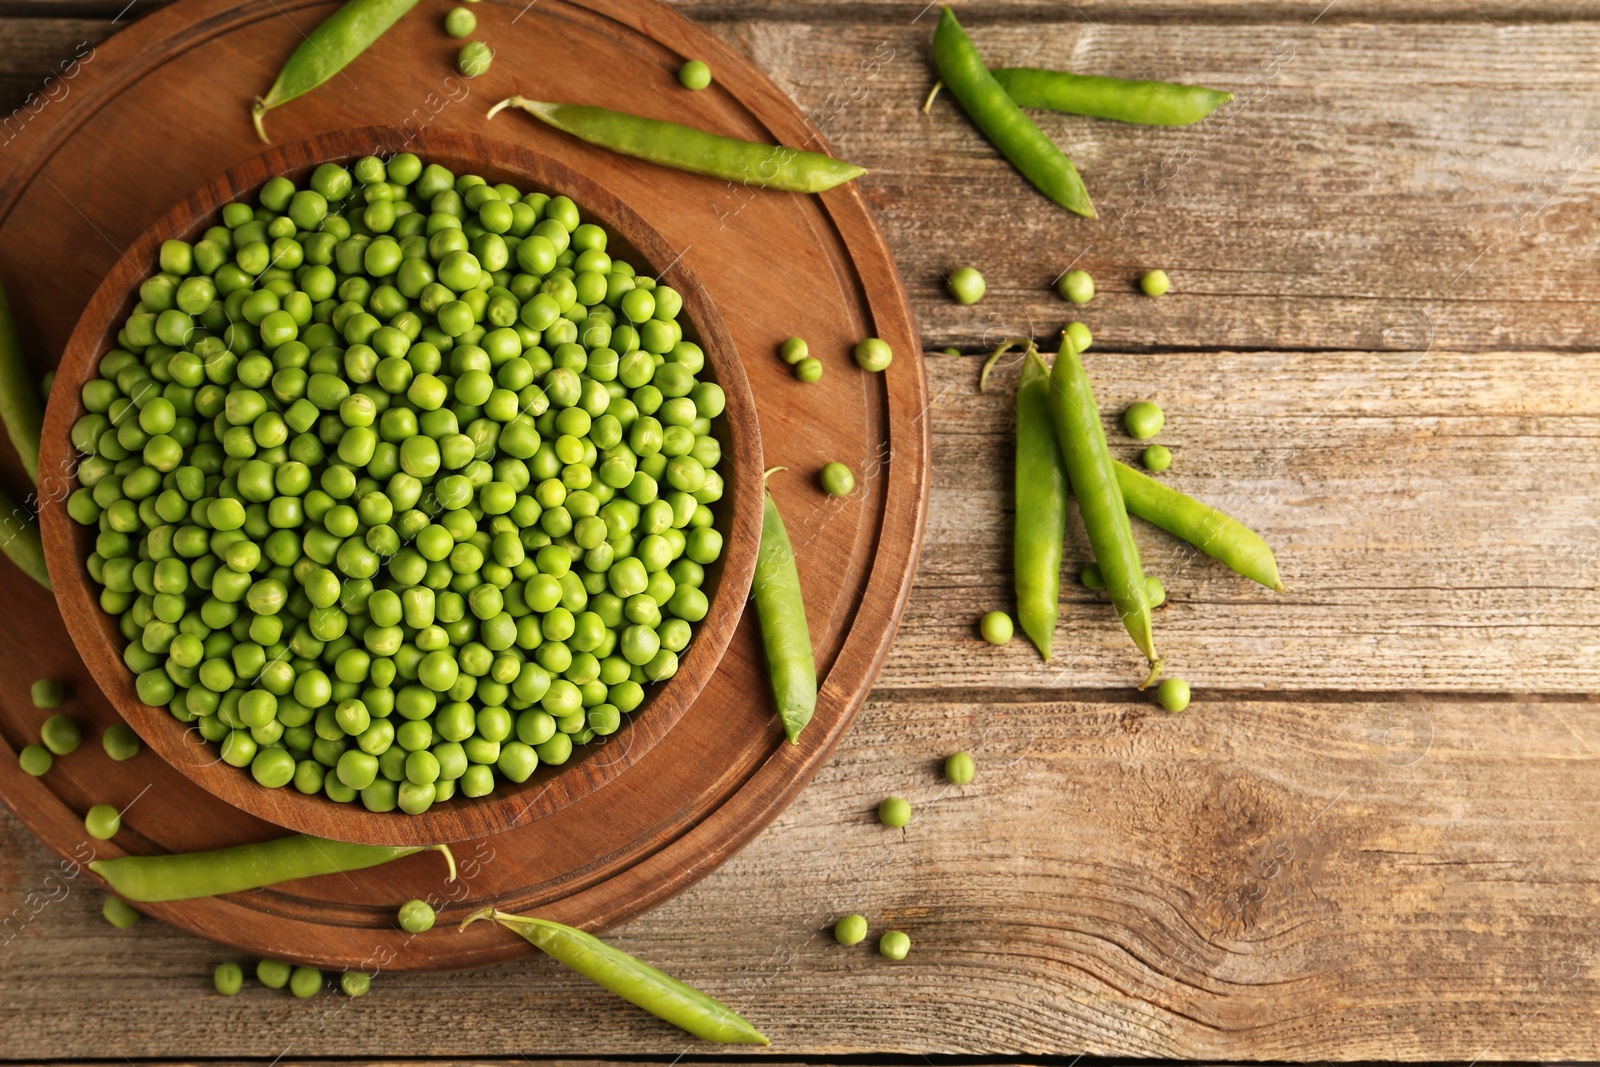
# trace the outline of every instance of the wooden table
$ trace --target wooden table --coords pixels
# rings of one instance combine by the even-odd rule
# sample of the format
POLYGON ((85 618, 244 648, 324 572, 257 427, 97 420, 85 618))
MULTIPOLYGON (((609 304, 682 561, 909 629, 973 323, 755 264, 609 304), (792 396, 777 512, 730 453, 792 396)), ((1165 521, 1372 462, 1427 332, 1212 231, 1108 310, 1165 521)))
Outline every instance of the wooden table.
MULTIPOLYGON (((1009 372, 990 396, 976 394, 977 360, 930 356, 933 493, 926 547, 912 601, 878 688, 829 767, 753 845, 681 896, 613 933, 615 941, 740 1007, 773 1038, 777 1058, 859 1053, 1077 1054, 1267 1060, 1597 1058, 1599 831, 1600 533, 1595 517, 1600 317, 1594 304, 1600 24, 1557 0, 1088 0, 968 5, 963 15, 991 59, 1226 85, 1238 99, 1196 130, 1146 130, 1061 117, 1043 119, 1082 167, 1103 215, 1097 224, 1068 217, 1031 192, 945 104, 920 117, 932 20, 919 2, 743 4, 725 1, 681 5, 710 32, 743 51, 812 114, 840 154, 872 168, 863 185, 899 258, 930 351, 954 345, 970 356, 1000 336, 1055 329, 1068 311, 1048 286, 1072 262, 1096 274, 1090 370, 1107 407, 1150 395, 1167 408, 1173 484, 1223 504, 1276 545, 1288 592, 1269 596, 1151 533, 1141 543, 1171 597, 1158 620, 1166 654, 1197 690, 1190 712, 1170 718, 1127 689, 1135 657, 1111 614, 1082 589, 1068 588, 1057 663, 976 639, 976 616, 1009 600, 1009 372), (831 919, 853 910, 915 939, 902 964, 830 943, 831 919), (970 262, 986 272, 990 296, 965 309, 943 296, 940 273, 970 262), (890 791, 911 798, 919 816, 903 833, 879 828, 871 810, 890 791), (937 761, 959 747, 976 754, 979 778, 963 790, 943 785, 937 761), (1152 265, 1169 270, 1174 291, 1156 304, 1134 293, 1133 278, 1152 265)), ((100 922, 98 889, 50 878, 57 861, 8 814, 0 814, 0 1059, 57 1062, 666 1056, 711 1053, 540 960, 474 973, 382 976, 367 1000, 299 1002, 257 989, 234 1001, 210 993, 209 969, 227 953, 149 922, 122 933, 100 922)), ((19 0, 0 7, 0 118, 56 69, 150 7, 142 0, 19 0)))

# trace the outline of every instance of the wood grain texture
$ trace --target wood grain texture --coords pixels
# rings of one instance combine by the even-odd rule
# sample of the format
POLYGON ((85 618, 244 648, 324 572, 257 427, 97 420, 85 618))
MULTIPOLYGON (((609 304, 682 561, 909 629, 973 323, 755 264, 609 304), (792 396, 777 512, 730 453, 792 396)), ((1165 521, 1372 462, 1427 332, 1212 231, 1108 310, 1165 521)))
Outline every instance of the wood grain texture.
MULTIPOLYGON (((859 1051, 1155 1055, 1212 1059, 1587 1059, 1597 1052, 1592 1010, 1600 988, 1600 945, 1591 920, 1600 895, 1591 829, 1600 813, 1600 781, 1586 772, 1600 739, 1592 702, 1211 699, 1204 694, 1178 718, 1139 703, 947 699, 873 700, 814 784, 744 851, 690 891, 614 933, 614 942, 725 999, 770 1036, 779 1055, 859 1051), (827 925, 851 910, 867 915, 874 937, 850 950, 832 944, 827 925), (879 827, 872 809, 889 792, 908 797, 917 813, 904 833, 879 827), (963 790, 945 786, 936 768, 956 748, 976 755, 977 779, 963 790), (914 948, 901 965, 876 957, 872 940, 887 927, 907 930, 914 948)), ((10 1057, 157 1057, 200 1046, 214 1057, 417 1055, 456 1056, 704 1053, 710 1051, 539 959, 451 974, 380 975, 366 1000, 303 1003, 253 985, 235 1001, 208 992, 209 969, 232 954, 149 922, 119 933, 95 919, 100 895, 79 880, 0 945, 0 1040, 10 1057)), ((19 906, 46 878, 55 860, 7 817, 0 824, 0 898, 19 906)))
MULTIPOLYGON (((1097 223, 1066 216, 1024 183, 946 99, 925 117, 916 110, 930 83, 927 18, 913 23, 921 3, 872 22, 828 7, 813 21, 788 8, 780 18, 716 17, 717 7, 701 8, 705 33, 746 53, 822 128, 835 151, 872 171, 860 184, 879 216, 905 276, 926 344, 976 349, 989 338, 1060 320, 1070 312, 1049 286, 1073 262, 1096 273, 1101 293, 1088 312, 1097 334, 1122 348, 1189 351, 1234 348, 1381 350, 1596 347, 1600 321, 1564 257, 1591 241, 1598 135, 1589 103, 1600 91, 1600 74, 1586 58, 1600 52, 1600 22, 1507 22, 1452 3, 1447 21, 1317 22, 1290 12, 1264 23, 1190 23, 1171 33, 1168 12, 1148 22, 1101 21, 1092 15, 1041 21, 1032 7, 988 6, 971 30, 990 61, 1136 76, 1145 73, 1230 88, 1238 97, 1197 128, 1153 129, 1044 113, 1037 120, 1076 160, 1102 214, 1097 223), (942 293, 942 275, 969 263, 985 271, 990 295, 975 309, 957 307, 942 293), (1174 290, 1156 309, 1133 291, 1138 272, 1156 264, 1170 271, 1174 290)), ((26 51, 37 58, 70 56, 84 32, 69 25, 51 45, 34 40, 26 51)))

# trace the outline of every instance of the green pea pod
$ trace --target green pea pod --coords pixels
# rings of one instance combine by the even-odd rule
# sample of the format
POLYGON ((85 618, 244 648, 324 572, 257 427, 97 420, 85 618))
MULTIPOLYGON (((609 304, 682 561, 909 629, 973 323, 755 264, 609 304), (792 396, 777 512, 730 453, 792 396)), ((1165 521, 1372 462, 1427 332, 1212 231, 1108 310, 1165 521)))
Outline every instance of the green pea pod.
POLYGON ((1221 562, 1237 573, 1276 591, 1282 591, 1283 587, 1272 550, 1260 536, 1241 523, 1197 500, 1167 486, 1132 467, 1117 463, 1116 476, 1128 513, 1151 523, 1185 541, 1221 562))
POLYGON ((448 861, 450 881, 456 877, 455 859, 447 846, 379 846, 334 841, 305 835, 294 835, 263 842, 203 852, 149 856, 129 856, 91 862, 88 866, 111 886, 117 895, 136 902, 162 902, 220 895, 268 886, 297 879, 376 866, 429 849, 443 853, 448 861))
POLYGON ((725 1004, 660 971, 582 931, 549 920, 509 914, 488 907, 464 919, 461 928, 481 919, 490 919, 515 932, 551 958, 646 1011, 699 1038, 718 1043, 769 1045, 769 1040, 725 1004))
POLYGON ((765 493, 763 523, 753 583, 753 594, 768 664, 769 676, 785 733, 791 743, 795 743, 814 714, 817 696, 816 669, 795 558, 782 518, 770 493, 765 493))
POLYGON ((1200 121, 1232 98, 1233 94, 1204 87, 1157 81, 1121 79, 1034 68, 1000 68, 991 72, 999 85, 1019 107, 1057 111, 1116 121, 1153 126, 1182 126, 1200 121))
POLYGON ((1152 667, 1146 686, 1158 675, 1161 663, 1154 646, 1149 598, 1143 570, 1099 413, 1085 370, 1069 337, 1064 334, 1049 382, 1049 399, 1054 425, 1070 483, 1077 500, 1095 559, 1100 567, 1108 593, 1128 633, 1152 667))
POLYGON ((491 118, 507 107, 515 107, 566 133, 612 151, 674 169, 719 178, 748 185, 804 193, 820 193, 867 173, 864 168, 820 154, 731 138, 686 126, 591 106, 542 102, 514 96, 495 104, 487 114, 491 118))
POLYGON ((1015 522, 1013 563, 1019 625, 1047 661, 1051 658, 1053 635, 1059 611, 1059 586, 1069 489, 1050 413, 1050 373, 1031 345, 1016 390, 1015 522))
POLYGON ((43 405, 40 392, 31 377, 4 290, 0 288, 0 417, 4 421, 8 434, 25 470, 36 486, 39 479, 38 465, 43 416, 43 405))
POLYGON ((38 524, 4 492, 0 490, 0 549, 26 574, 46 589, 53 589, 48 574, 38 524))
POLYGON ((1061 206, 1089 218, 1098 217, 1081 178, 1072 163, 1018 107, 991 74, 949 7, 944 7, 933 41, 933 58, 941 79, 976 125, 995 146, 1036 188, 1061 206))
POLYGON ((343 69, 416 5, 417 0, 348 0, 307 34, 285 63, 268 93, 255 99, 251 114, 256 131, 263 142, 269 142, 263 123, 265 113, 318 87, 343 69))

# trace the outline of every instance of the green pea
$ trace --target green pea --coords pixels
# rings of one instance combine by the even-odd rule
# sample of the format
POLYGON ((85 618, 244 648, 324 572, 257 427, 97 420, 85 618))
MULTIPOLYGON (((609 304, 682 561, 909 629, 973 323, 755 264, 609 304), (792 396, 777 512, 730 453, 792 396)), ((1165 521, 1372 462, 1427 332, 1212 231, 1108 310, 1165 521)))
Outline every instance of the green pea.
POLYGON ((477 41, 472 41, 463 46, 457 56, 457 68, 461 74, 469 78, 477 77, 487 72, 492 62, 493 52, 487 44, 477 41))
POLYGON ((109 840, 120 830, 120 813, 114 806, 106 804, 96 804, 91 807, 86 814, 84 822, 86 832, 92 837, 99 840, 109 840))
POLYGON ((809 357, 809 349, 806 341, 799 337, 791 337, 782 342, 779 348, 779 354, 785 363, 792 365, 796 365, 809 357))
POLYGON ((1157 699, 1161 707, 1172 713, 1183 712, 1189 704, 1191 695, 1189 684, 1181 678, 1167 678, 1162 680, 1157 689, 1157 699))
POLYGON ((985 640, 992 644, 998 645, 1007 643, 1012 639, 1014 632, 1014 626, 1013 621, 1007 613, 999 611, 991 611, 983 616, 980 622, 980 630, 985 640))
POLYGON ((837 921, 834 926, 834 937, 838 944, 845 946, 852 946, 858 944, 865 939, 868 931, 868 923, 864 916, 859 914, 850 914, 837 921))
POLYGON ((294 997, 301 999, 307 999, 316 996, 323 988, 323 975, 319 969, 306 966, 294 967, 287 984, 294 997))
POLYGON ((898 961, 904 959, 908 953, 911 945, 911 941, 908 935, 901 931, 890 930, 886 932, 880 937, 879 946, 879 952, 885 958, 898 961))
POLYGON ((130 727, 122 722, 109 726, 102 736, 102 745, 104 750, 111 759, 121 762, 132 758, 140 751, 141 743, 138 737, 130 727))
POLYGON ((892 349, 887 343, 876 337, 870 337, 856 344, 854 351, 854 357, 858 365, 864 370, 875 373, 885 371, 892 361, 893 355, 892 349))
POLYGON ((24 773, 34 777, 40 777, 49 771, 53 763, 53 757, 51 751, 43 745, 35 743, 30 743, 22 748, 19 754, 19 764, 24 773))
POLYGON ((947 780, 952 784, 959 786, 967 785, 973 781, 975 774, 975 765, 972 757, 967 752, 956 752, 947 757, 944 766, 944 773, 947 780))
POLYGON ((344 971, 340 977, 340 989, 348 996, 354 998, 364 996, 370 991, 371 976, 363 972, 357 971, 344 971))
POLYGON ((976 304, 986 292, 986 283, 981 273, 973 267, 963 267, 952 271, 946 280, 946 286, 951 296, 959 303, 965 305, 976 304))
POLYGON ((878 806, 878 816, 881 823, 885 826, 893 828, 903 828, 911 821, 912 810, 910 803, 903 798, 895 796, 888 796, 878 806))
POLYGON ((282 989, 288 984, 293 969, 292 965, 286 962, 272 959, 263 959, 257 963, 256 974, 257 980, 264 986, 274 989, 282 989))
POLYGON ((1092 344, 1093 338, 1089 329, 1083 322, 1073 321, 1067 324, 1064 331, 1068 340, 1072 343, 1076 351, 1080 353, 1088 350, 1092 344))
POLYGON ((1170 468, 1173 459, 1171 451, 1165 446, 1157 444, 1148 446, 1141 452, 1141 464, 1148 470, 1155 472, 1161 472, 1170 468))
POLYGON ((1094 281, 1089 272, 1079 269, 1074 269, 1066 272, 1057 280, 1056 287, 1059 295, 1073 304, 1086 304, 1093 298, 1095 291, 1094 281))
POLYGON ((1162 296, 1170 290, 1170 280, 1165 270, 1155 269, 1144 272, 1140 279, 1140 287, 1144 294, 1153 298, 1162 296))
POLYGON ((822 377, 823 369, 822 363, 816 357, 805 357, 795 364, 795 375, 801 382, 816 382, 822 377))
POLYGON ((142 918, 142 914, 120 898, 113 896, 108 896, 102 906, 102 916, 109 924, 118 929, 127 929, 134 925, 142 918))
POLYGON ((1080 583, 1088 589, 1097 591, 1105 589, 1105 584, 1100 567, 1096 564, 1091 563, 1084 566, 1081 570, 1079 576, 1080 583))
POLYGON ((413 899, 402 904, 398 912, 397 920, 401 928, 407 932, 415 934, 422 933, 432 928, 435 922, 435 910, 426 902, 419 899, 413 899))
POLYGON ((855 486, 854 475, 845 464, 834 461, 826 464, 821 470, 820 477, 822 486, 829 495, 837 497, 849 496, 855 486))
POLYGON ((33 681, 31 688, 31 696, 34 707, 42 709, 52 709, 58 707, 64 702, 65 690, 63 683, 58 680, 46 678, 33 681))
POLYGON ((1146 440, 1157 435, 1164 426, 1164 413, 1158 405, 1151 401, 1138 401, 1130 406, 1124 413, 1124 424, 1127 431, 1135 439, 1146 440))
POLYGON ((65 756, 76 750, 82 739, 81 731, 77 723, 64 715, 58 714, 50 717, 42 724, 40 732, 41 740, 46 748, 55 756, 65 756))
POLYGON ((217 965, 213 973, 213 982, 215 990, 221 995, 230 997, 238 995, 243 985, 243 968, 236 962, 229 961, 217 965))
POLYGON ((1152 608, 1158 607, 1165 603, 1166 597, 1166 591, 1162 583, 1153 576, 1147 576, 1145 580, 1148 600, 1152 608))

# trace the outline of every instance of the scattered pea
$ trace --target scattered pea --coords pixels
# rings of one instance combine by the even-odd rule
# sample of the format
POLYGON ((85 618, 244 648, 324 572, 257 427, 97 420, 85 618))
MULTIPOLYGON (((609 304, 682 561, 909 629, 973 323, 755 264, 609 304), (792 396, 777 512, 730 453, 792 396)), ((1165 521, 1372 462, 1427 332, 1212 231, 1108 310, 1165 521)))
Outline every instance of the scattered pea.
POLYGON ((1066 324, 1065 333, 1077 352, 1081 353, 1088 350, 1093 341, 1092 333, 1086 325, 1079 321, 1073 321, 1066 324))
POLYGON ((1127 431, 1135 439, 1146 440, 1157 435, 1164 426, 1164 413, 1157 403, 1149 401, 1138 401, 1131 405, 1124 414, 1124 424, 1127 431))
POLYGON ((1170 280, 1165 270, 1155 269, 1144 272, 1140 280, 1140 288, 1146 295, 1154 298, 1162 296, 1170 290, 1170 280))
POLYGON ((477 26, 477 19, 474 13, 465 7, 456 6, 452 8, 447 14, 444 21, 444 27, 447 34, 452 37, 463 38, 470 36, 475 30, 477 26))
POLYGON ((493 58, 493 51, 486 43, 479 41, 471 41, 462 47, 457 58, 457 67, 461 74, 469 78, 475 78, 489 71, 493 58))
POLYGON ((795 374, 798 379, 804 382, 817 382, 823 375, 823 365, 819 359, 809 356, 800 360, 795 366, 795 374))
POLYGON ((1095 287, 1093 279, 1089 272, 1079 269, 1066 271, 1057 281, 1057 290, 1061 297, 1074 304, 1085 304, 1091 301, 1095 293, 1095 287))
POLYGON ((137 755, 141 748, 141 743, 136 733, 125 722, 111 725, 102 735, 102 746, 107 755, 115 761, 125 761, 137 755))
POLYGON ((829 495, 836 497, 843 497, 849 495, 855 487, 855 479, 849 467, 842 463, 835 461, 826 464, 821 470, 820 477, 822 486, 829 495))
POLYGON ((19 754, 19 766, 27 774, 34 777, 39 777, 48 772, 53 764, 53 757, 49 749, 39 743, 30 743, 22 748, 19 754))
POLYGON ((893 360, 892 348, 884 341, 875 337, 870 337, 856 344, 854 351, 854 357, 859 366, 866 371, 876 373, 886 370, 893 360))
POLYGON ((126 929, 132 927, 142 918, 142 914, 120 898, 113 896, 108 896, 102 906, 102 917, 112 926, 119 929, 126 929))
POLYGON ((678 71, 678 79, 683 86, 691 90, 703 90, 711 84, 712 78, 711 70, 705 62, 696 59, 685 62, 678 71))
POLYGON ((65 756, 76 750, 82 739, 81 731, 76 722, 62 714, 50 716, 42 725, 40 733, 43 744, 56 756, 65 756))
POLYGON ((944 356, 956 358, 961 356, 961 352, 959 348, 951 346, 941 350, 941 352, 944 356))
POLYGON ((357 971, 344 971, 340 977, 340 988, 348 996, 354 998, 364 996, 369 992, 371 984, 371 976, 365 972, 357 971))
POLYGON ((947 757, 944 767, 945 776, 950 783, 959 786, 963 786, 972 782, 975 776, 975 764, 973 759, 967 752, 956 752, 947 757))
POLYGON ((799 364, 809 356, 809 348, 807 342, 799 337, 790 337, 780 344, 779 353, 784 362, 793 365, 799 364))
POLYGON ((1141 463, 1148 470, 1154 472, 1161 472, 1170 468, 1173 458, 1171 451, 1165 446, 1157 444, 1146 447, 1141 454, 1141 463))
POLYGON ((1163 584, 1155 576, 1146 576, 1145 582, 1149 603, 1152 608, 1159 607, 1165 602, 1167 594, 1163 584))
POLYGON ((1105 582, 1099 564, 1091 563, 1086 565, 1081 569, 1079 577, 1080 582, 1085 588, 1096 591, 1105 590, 1105 582))
POLYGON ((1001 611, 991 611, 983 616, 980 622, 980 630, 984 639, 992 644, 999 645, 1009 642, 1014 635, 1014 624, 1009 614, 1001 611))
POLYGON ((291 992, 296 998, 307 999, 315 996, 323 989, 323 975, 317 967, 299 966, 293 969, 288 984, 291 992))
POLYGON ((951 272, 946 280, 949 293, 959 304, 966 305, 976 304, 986 293, 986 283, 981 273, 973 267, 961 267, 951 272))
POLYGON ((426 902, 419 899, 413 899, 403 903, 398 912, 398 922, 402 929, 411 933, 422 933, 432 928, 435 922, 435 910, 426 902))
POLYGON ((882 956, 888 959, 897 961, 905 959, 911 946, 911 940, 907 934, 901 931, 892 930, 886 932, 880 937, 879 946, 879 951, 882 956))
POLYGON ((60 680, 45 678, 33 682, 31 688, 31 696, 34 707, 42 709, 52 709, 58 707, 63 703, 65 695, 65 688, 60 680))
POLYGON ((271 959, 263 959, 257 963, 256 972, 256 977, 263 985, 273 989, 282 989, 288 984, 293 968, 288 962, 271 959))
POLYGON ((1162 680, 1157 688, 1157 698, 1160 706, 1169 712, 1176 713, 1184 711, 1190 703, 1191 694, 1189 684, 1181 678, 1170 677, 1162 680))
POLYGON ((851 914, 840 919, 834 926, 834 937, 838 944, 845 946, 853 946, 863 941, 868 931, 868 922, 862 914, 851 914))
POLYGON ((243 970, 240 964, 232 961, 217 964, 213 973, 213 982, 215 990, 221 995, 230 997, 236 995, 241 991, 243 983, 243 970))
POLYGON ((86 831, 91 837, 101 840, 113 838, 120 828, 120 814, 116 808, 107 804, 96 804, 91 807, 86 814, 84 822, 86 831))
POLYGON ((904 828, 911 819, 912 810, 910 803, 906 799, 895 796, 888 796, 879 804, 878 815, 881 823, 885 826, 893 828, 904 828))

